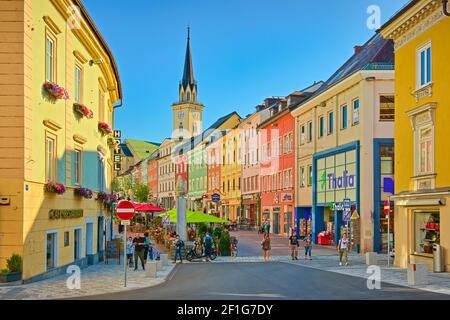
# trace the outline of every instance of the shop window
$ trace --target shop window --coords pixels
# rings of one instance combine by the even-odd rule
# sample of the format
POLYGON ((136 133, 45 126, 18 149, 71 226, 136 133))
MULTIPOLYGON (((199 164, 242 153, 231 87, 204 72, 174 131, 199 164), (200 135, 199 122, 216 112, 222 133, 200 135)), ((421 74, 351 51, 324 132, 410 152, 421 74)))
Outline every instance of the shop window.
POLYGON ((64 232, 64 247, 68 247, 70 244, 70 237, 69 232, 64 232))
POLYGON ((439 212, 422 212, 418 211, 414 213, 415 221, 415 254, 433 254, 433 244, 440 244, 440 216, 439 212))
POLYGON ((389 122, 395 120, 395 100, 394 96, 380 96, 380 121, 385 121, 389 122))

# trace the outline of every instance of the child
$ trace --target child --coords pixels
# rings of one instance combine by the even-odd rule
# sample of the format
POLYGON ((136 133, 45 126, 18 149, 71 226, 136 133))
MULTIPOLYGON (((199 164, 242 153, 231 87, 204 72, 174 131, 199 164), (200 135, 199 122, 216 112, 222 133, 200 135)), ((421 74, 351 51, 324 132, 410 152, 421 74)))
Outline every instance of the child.
POLYGON ((132 241, 132 237, 129 237, 127 241, 126 248, 127 250, 126 255, 127 253, 128 266, 132 266, 132 259, 134 251, 134 245, 132 241))

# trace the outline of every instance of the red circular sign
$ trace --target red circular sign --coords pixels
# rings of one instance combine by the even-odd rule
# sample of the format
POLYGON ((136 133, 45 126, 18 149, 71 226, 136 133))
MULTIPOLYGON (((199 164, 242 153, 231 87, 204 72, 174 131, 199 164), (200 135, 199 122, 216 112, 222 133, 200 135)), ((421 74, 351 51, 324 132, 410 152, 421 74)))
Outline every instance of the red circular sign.
POLYGON ((386 200, 384 204, 384 211, 385 215, 389 215, 390 213, 390 202, 386 200))
POLYGON ((117 206, 116 213, 117 217, 122 220, 128 220, 132 219, 135 214, 135 209, 134 205, 131 202, 123 200, 119 202, 117 206))

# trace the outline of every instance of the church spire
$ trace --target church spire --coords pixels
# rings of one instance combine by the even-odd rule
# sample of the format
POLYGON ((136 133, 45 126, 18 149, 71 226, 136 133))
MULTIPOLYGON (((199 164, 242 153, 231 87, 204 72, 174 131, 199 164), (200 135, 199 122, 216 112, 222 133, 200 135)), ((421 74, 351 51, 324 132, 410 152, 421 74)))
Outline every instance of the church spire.
POLYGON ((190 28, 188 25, 188 29, 187 46, 185 60, 184 71, 183 75, 182 84, 183 88, 186 90, 187 86, 190 85, 192 90, 195 85, 194 72, 193 68, 192 57, 190 47, 190 28))

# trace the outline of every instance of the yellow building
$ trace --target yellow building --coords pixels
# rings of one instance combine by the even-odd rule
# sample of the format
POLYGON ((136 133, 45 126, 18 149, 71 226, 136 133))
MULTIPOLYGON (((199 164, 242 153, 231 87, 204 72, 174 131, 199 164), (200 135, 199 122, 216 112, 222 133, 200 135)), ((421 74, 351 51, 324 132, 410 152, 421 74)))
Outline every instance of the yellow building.
POLYGON ((447 139, 450 135, 450 127, 448 123, 450 116, 450 97, 448 93, 450 86, 450 66, 449 62, 450 48, 449 36, 450 32, 450 18, 443 14, 450 8, 444 8, 442 0, 413 0, 381 28, 381 34, 386 38, 395 40, 395 75, 396 102, 395 133, 395 187, 396 195, 392 198, 395 202, 395 266, 406 267, 410 263, 426 263, 431 270, 433 263, 433 244, 439 244, 446 250, 444 259, 446 271, 450 271, 450 150, 447 139))
POLYGON ((121 86, 117 67, 111 52, 94 23, 79 0, 26 0, 8 1, 0 0, 0 199, 0 268, 4 268, 6 259, 16 252, 23 257, 23 281, 33 281, 65 271, 65 266, 73 264, 83 265, 92 264, 102 259, 106 239, 111 237, 111 217, 101 202, 95 200, 98 191, 109 192, 113 161, 107 139, 108 135, 101 132, 100 127, 112 131, 114 107, 122 99, 121 86), (92 199, 74 195, 79 186, 95 191, 92 199), (48 190, 44 189, 48 181, 62 184, 58 187, 48 185, 48 190), (63 184, 67 192, 61 195, 51 192, 62 189, 63 184))
POLYGON ((223 163, 220 174, 221 174, 222 188, 221 213, 223 218, 233 221, 238 220, 241 216, 242 211, 241 204, 242 204, 241 197, 241 173, 242 155, 240 143, 241 131, 238 126, 236 128, 229 131, 227 133, 223 138, 222 152, 223 156, 223 163))

